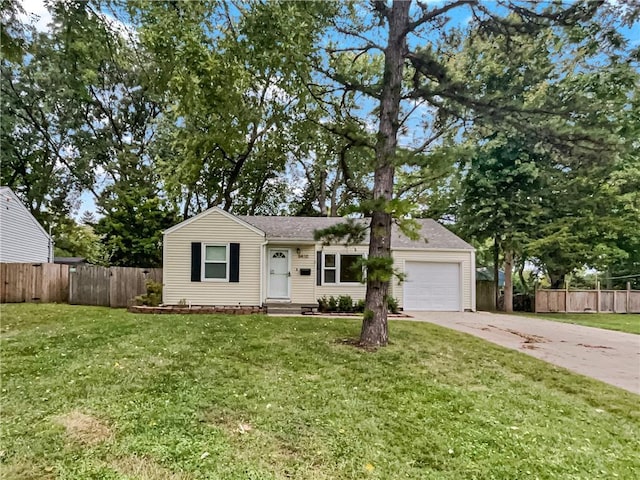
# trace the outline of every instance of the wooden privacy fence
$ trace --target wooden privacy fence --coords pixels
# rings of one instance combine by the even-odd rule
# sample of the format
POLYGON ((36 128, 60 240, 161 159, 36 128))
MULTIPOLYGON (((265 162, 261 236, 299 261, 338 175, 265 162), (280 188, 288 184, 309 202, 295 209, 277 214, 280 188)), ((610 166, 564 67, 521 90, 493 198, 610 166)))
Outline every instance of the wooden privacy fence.
POLYGON ((71 269, 69 275, 69 294, 68 303, 75 305, 84 305, 111 306, 110 299, 110 275, 109 268, 89 265, 80 265, 71 269))
POLYGON ((493 280, 476 280, 476 309, 480 311, 496 311, 495 284, 493 280))
POLYGON ((82 265, 70 270, 69 277, 69 303, 80 305, 97 305, 115 307, 126 307, 130 305, 135 297, 146 293, 146 281, 151 280, 162 283, 162 268, 105 267, 89 265, 82 265))
POLYGON ((110 267, 101 267, 94 265, 80 265, 69 271, 69 303, 73 305, 102 305, 106 307, 125 307, 130 306, 132 299, 147 292, 146 285, 147 279, 162 283, 162 268, 154 268, 110 267))
POLYGON ((0 303, 40 302, 45 303, 67 303, 69 296, 69 266, 47 263, 1 263, 0 268, 0 303))
POLYGON ((146 281, 151 280, 162 283, 162 268, 105 267, 88 265, 71 266, 67 265, 6 263, 0 265, 1 303, 35 302, 48 303, 52 302, 82 305, 92 305, 116 307, 128 307, 135 297, 146 293, 146 281))
POLYGON ((120 267, 110 267, 110 282, 109 286, 110 304, 111 307, 126 307, 130 305, 135 297, 146 293, 146 282, 149 280, 160 283, 163 281, 163 268, 142 268, 120 267), (134 296, 131 292, 135 292, 134 296))
POLYGON ((535 311, 539 313, 582 313, 587 312, 610 313, 640 313, 640 290, 628 290, 567 290, 537 290, 535 298, 535 311))

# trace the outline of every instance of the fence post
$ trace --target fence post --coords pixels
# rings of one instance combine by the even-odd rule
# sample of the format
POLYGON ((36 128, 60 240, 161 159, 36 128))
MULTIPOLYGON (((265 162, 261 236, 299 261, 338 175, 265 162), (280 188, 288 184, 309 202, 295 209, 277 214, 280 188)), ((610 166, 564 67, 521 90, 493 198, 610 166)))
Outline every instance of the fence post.
POLYGON ((568 282, 565 281, 564 298, 564 304, 565 302, 564 308, 564 312, 567 313, 569 312, 569 308, 568 297, 569 286, 568 282))
POLYGON ((600 281, 596 281, 596 312, 600 314, 601 306, 601 298, 600 281))
POLYGON ((630 313, 630 297, 631 287, 631 283, 630 281, 625 285, 627 286, 626 293, 626 310, 625 308, 626 313, 630 313))

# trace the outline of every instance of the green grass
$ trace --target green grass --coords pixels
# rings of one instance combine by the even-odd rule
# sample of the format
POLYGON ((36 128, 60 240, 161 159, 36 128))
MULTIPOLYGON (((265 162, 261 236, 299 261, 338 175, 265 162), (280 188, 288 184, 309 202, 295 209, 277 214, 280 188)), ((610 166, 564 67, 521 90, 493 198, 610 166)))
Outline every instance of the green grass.
POLYGON ((106 308, 24 304, 2 306, 2 368, 0 469, 4 479, 401 479, 587 479, 636 478, 640 467, 640 415, 637 395, 568 372, 517 352, 494 346, 479 339, 426 323, 395 321, 390 324, 391 345, 372 354, 338 341, 357 336, 360 326, 358 320, 219 316, 137 315, 106 308), (79 411, 96 425, 68 424, 66 430, 59 418, 79 411))
POLYGON ((636 334, 640 334, 640 315, 636 314, 591 313, 518 313, 519 315, 563 322, 624 332, 636 334))

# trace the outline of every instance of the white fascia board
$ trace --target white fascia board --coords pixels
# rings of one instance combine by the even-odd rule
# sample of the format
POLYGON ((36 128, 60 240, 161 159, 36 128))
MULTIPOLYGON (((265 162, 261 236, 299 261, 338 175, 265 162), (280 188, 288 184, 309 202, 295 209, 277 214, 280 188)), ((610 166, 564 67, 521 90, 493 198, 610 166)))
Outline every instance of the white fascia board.
POLYGON ((254 226, 240 219, 234 215, 226 211, 214 206, 201 213, 190 218, 164 231, 163 235, 170 234, 195 221, 205 217, 212 213, 217 212, 241 225, 259 235, 264 237, 265 233, 254 226))
POLYGON ((268 245, 282 245, 297 244, 312 245, 316 245, 320 243, 313 240, 306 239, 286 238, 277 238, 273 239, 271 238, 267 238, 268 245))
POLYGON ((475 252, 475 248, 418 248, 404 247, 396 248, 392 247, 391 250, 394 251, 411 251, 426 252, 430 251, 445 252, 475 252))

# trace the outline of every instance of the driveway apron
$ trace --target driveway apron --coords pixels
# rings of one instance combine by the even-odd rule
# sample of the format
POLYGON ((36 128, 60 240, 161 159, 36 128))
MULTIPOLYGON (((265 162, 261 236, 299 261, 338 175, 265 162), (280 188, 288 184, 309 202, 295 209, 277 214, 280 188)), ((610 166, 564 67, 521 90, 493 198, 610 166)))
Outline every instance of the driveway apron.
POLYGON ((499 345, 519 351, 580 374, 591 377, 640 395, 640 335, 607 330, 534 318, 483 312, 470 313, 452 312, 405 312, 413 317, 414 321, 428 322, 470 334, 499 345))

